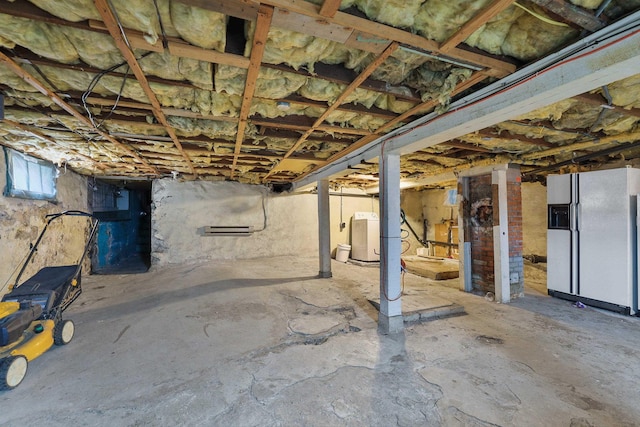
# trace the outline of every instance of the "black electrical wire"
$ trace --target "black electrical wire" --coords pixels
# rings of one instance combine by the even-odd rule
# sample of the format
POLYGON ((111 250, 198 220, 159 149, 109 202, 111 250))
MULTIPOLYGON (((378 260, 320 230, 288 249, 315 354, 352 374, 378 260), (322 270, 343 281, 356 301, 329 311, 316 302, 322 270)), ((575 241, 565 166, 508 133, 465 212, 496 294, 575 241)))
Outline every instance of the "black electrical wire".
POLYGON ((426 247, 428 246, 428 243, 422 240, 417 234, 411 225, 407 220, 406 217, 405 212, 401 209, 400 215, 401 219, 401 225, 406 224, 409 229, 419 243, 426 247))

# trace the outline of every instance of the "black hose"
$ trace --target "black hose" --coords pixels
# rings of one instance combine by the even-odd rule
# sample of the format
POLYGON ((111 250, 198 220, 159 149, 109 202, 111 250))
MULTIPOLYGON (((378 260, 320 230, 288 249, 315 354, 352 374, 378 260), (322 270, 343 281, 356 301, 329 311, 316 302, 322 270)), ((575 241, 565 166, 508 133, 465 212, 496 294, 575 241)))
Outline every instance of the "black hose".
POLYGON ((400 215, 401 219, 401 225, 406 224, 409 229, 412 233, 416 239, 422 246, 427 247, 428 243, 420 238, 415 231, 409 222, 407 221, 405 212, 401 209, 400 215))

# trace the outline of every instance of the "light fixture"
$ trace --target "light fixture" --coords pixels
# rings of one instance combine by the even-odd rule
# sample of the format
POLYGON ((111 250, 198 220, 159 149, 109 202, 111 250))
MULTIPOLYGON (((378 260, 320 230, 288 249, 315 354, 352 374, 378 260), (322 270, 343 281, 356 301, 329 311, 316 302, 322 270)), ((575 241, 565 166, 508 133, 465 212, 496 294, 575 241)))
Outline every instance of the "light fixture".
POLYGON ((278 107, 276 108, 282 111, 286 111, 290 109, 290 105, 289 102, 283 101, 278 101, 276 106, 278 107))

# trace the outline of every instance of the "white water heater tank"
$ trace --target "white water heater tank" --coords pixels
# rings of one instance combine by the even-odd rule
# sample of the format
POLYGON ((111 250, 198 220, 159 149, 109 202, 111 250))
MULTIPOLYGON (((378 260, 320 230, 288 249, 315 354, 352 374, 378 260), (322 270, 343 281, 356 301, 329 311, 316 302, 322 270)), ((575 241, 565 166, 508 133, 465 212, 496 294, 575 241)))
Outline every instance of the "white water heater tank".
POLYGON ((356 212, 353 217, 352 224, 351 246, 352 246, 351 258, 356 260, 365 261, 380 261, 380 241, 379 220, 376 212, 356 212))

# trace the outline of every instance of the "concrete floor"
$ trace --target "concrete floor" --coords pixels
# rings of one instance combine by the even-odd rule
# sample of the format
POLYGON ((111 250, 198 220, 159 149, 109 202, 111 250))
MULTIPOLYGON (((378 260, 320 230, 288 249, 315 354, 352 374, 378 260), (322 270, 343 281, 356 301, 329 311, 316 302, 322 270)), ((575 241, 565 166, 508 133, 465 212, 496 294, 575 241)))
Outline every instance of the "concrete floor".
POLYGON ((378 269, 333 262, 334 279, 317 279, 317 258, 281 258, 185 265, 137 275, 84 277, 84 293, 65 314, 76 322, 76 336, 68 346, 56 347, 31 363, 26 379, 17 389, 0 393, 0 426, 175 426, 420 426, 609 426, 640 425, 640 408, 638 404, 640 319, 620 316, 590 308, 581 309, 544 295, 543 273, 529 279, 527 296, 506 306, 457 290, 457 279, 440 283, 412 275, 406 276, 407 305, 442 301, 464 305, 466 315, 408 326, 402 335, 384 336, 377 333, 376 312, 367 300, 377 296, 378 269))

